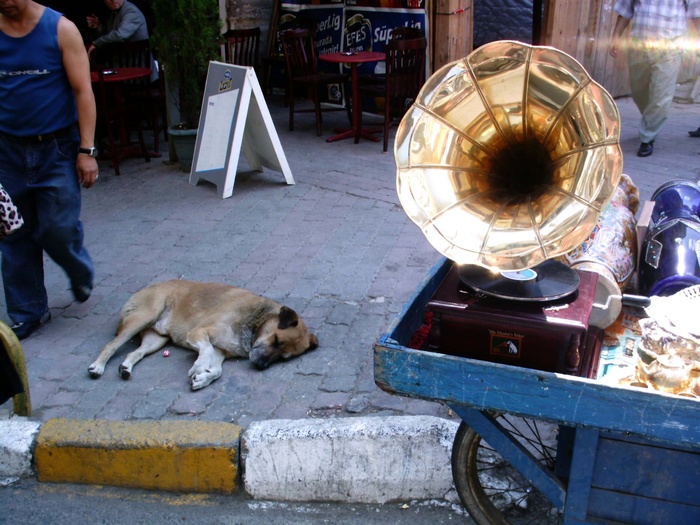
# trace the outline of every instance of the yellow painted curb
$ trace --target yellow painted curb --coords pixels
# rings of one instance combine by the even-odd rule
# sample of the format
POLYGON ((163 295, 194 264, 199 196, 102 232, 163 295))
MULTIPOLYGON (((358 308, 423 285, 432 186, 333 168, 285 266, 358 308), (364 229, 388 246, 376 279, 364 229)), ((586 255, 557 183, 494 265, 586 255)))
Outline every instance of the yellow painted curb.
POLYGON ((63 482, 122 486, 156 490, 191 492, 216 492, 231 493, 236 490, 241 427, 228 423, 188 421, 135 421, 79 420, 58 418, 49 420, 43 424, 36 441, 35 459, 38 480, 44 482, 63 482))

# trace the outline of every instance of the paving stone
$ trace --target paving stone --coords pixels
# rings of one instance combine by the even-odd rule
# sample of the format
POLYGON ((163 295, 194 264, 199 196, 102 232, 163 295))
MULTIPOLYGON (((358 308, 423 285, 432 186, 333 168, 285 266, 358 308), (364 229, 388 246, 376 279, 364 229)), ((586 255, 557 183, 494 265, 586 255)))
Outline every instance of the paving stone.
MULTIPOLYGON (((101 175, 95 187, 83 192, 83 218, 87 246, 96 264, 96 286, 92 298, 81 306, 73 301, 64 272, 47 257, 46 281, 53 321, 23 343, 35 416, 41 419, 72 414, 111 420, 192 418, 239 423, 243 426, 271 417, 303 418, 313 406, 318 417, 335 416, 338 405, 342 415, 391 414, 435 414, 449 418, 448 408, 427 401, 406 399, 381 392, 373 381, 372 347, 440 256, 400 207, 396 193, 396 169, 393 154, 382 154, 376 143, 347 141, 331 144, 317 138, 312 128, 287 131, 288 109, 276 101, 269 106, 297 184, 287 186, 279 172, 239 173, 231 199, 219 199, 212 184, 191 185, 182 170, 155 159, 150 164, 134 159, 124 163, 121 177, 115 177, 108 162, 100 161, 101 175), (196 354, 172 347, 168 360, 155 353, 136 366, 131 381, 122 381, 116 369, 134 343, 127 344, 108 364, 104 377, 94 382, 85 372, 100 350, 114 335, 122 306, 133 293, 150 283, 173 278, 223 281, 280 299, 298 311, 321 340, 319 349, 259 373, 246 361, 227 361, 221 378, 198 394, 190 391, 187 375, 196 354), (317 397, 321 395, 338 395, 336 399, 317 397)), ((686 134, 700 123, 700 105, 672 105, 671 115, 657 141, 653 157, 636 158, 638 113, 630 99, 620 101, 625 170, 639 187, 641 200, 648 199, 656 188, 670 179, 698 180, 697 143, 686 134)), ((330 116, 323 129, 343 124, 340 116, 330 116)), ((0 319, 8 323, 3 293, 0 293, 0 319)))

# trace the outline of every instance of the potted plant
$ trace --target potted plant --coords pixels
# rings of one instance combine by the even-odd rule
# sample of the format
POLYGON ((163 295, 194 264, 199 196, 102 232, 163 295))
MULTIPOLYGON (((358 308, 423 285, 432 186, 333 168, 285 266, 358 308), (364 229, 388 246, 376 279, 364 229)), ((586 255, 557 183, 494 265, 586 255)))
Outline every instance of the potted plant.
POLYGON ((220 59, 221 25, 218 0, 151 0, 151 7, 156 21, 152 37, 153 47, 164 72, 171 97, 180 114, 180 121, 169 127, 170 136, 173 140, 178 159, 185 170, 190 172, 209 61, 220 59), (180 144, 180 139, 184 140, 186 144, 180 144))

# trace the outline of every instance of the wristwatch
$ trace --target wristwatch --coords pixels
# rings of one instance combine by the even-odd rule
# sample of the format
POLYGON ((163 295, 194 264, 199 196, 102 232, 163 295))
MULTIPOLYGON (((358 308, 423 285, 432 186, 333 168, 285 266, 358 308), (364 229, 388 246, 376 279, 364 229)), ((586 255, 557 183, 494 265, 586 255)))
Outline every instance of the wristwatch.
POLYGON ((79 147, 78 152, 80 154, 85 154, 91 157, 96 158, 98 154, 98 150, 94 147, 86 148, 79 147))

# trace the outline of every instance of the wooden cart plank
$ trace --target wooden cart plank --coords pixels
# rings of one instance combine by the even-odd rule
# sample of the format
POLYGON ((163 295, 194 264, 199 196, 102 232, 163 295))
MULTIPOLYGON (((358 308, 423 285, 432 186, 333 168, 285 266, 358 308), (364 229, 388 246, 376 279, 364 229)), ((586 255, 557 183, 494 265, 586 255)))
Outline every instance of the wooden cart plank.
POLYGON ((570 425, 629 432, 652 438, 684 443, 700 449, 700 404, 697 400, 671 395, 603 384, 593 380, 408 349, 393 343, 387 335, 375 345, 375 381, 384 391, 406 396, 466 405, 477 409, 501 411, 570 425))

